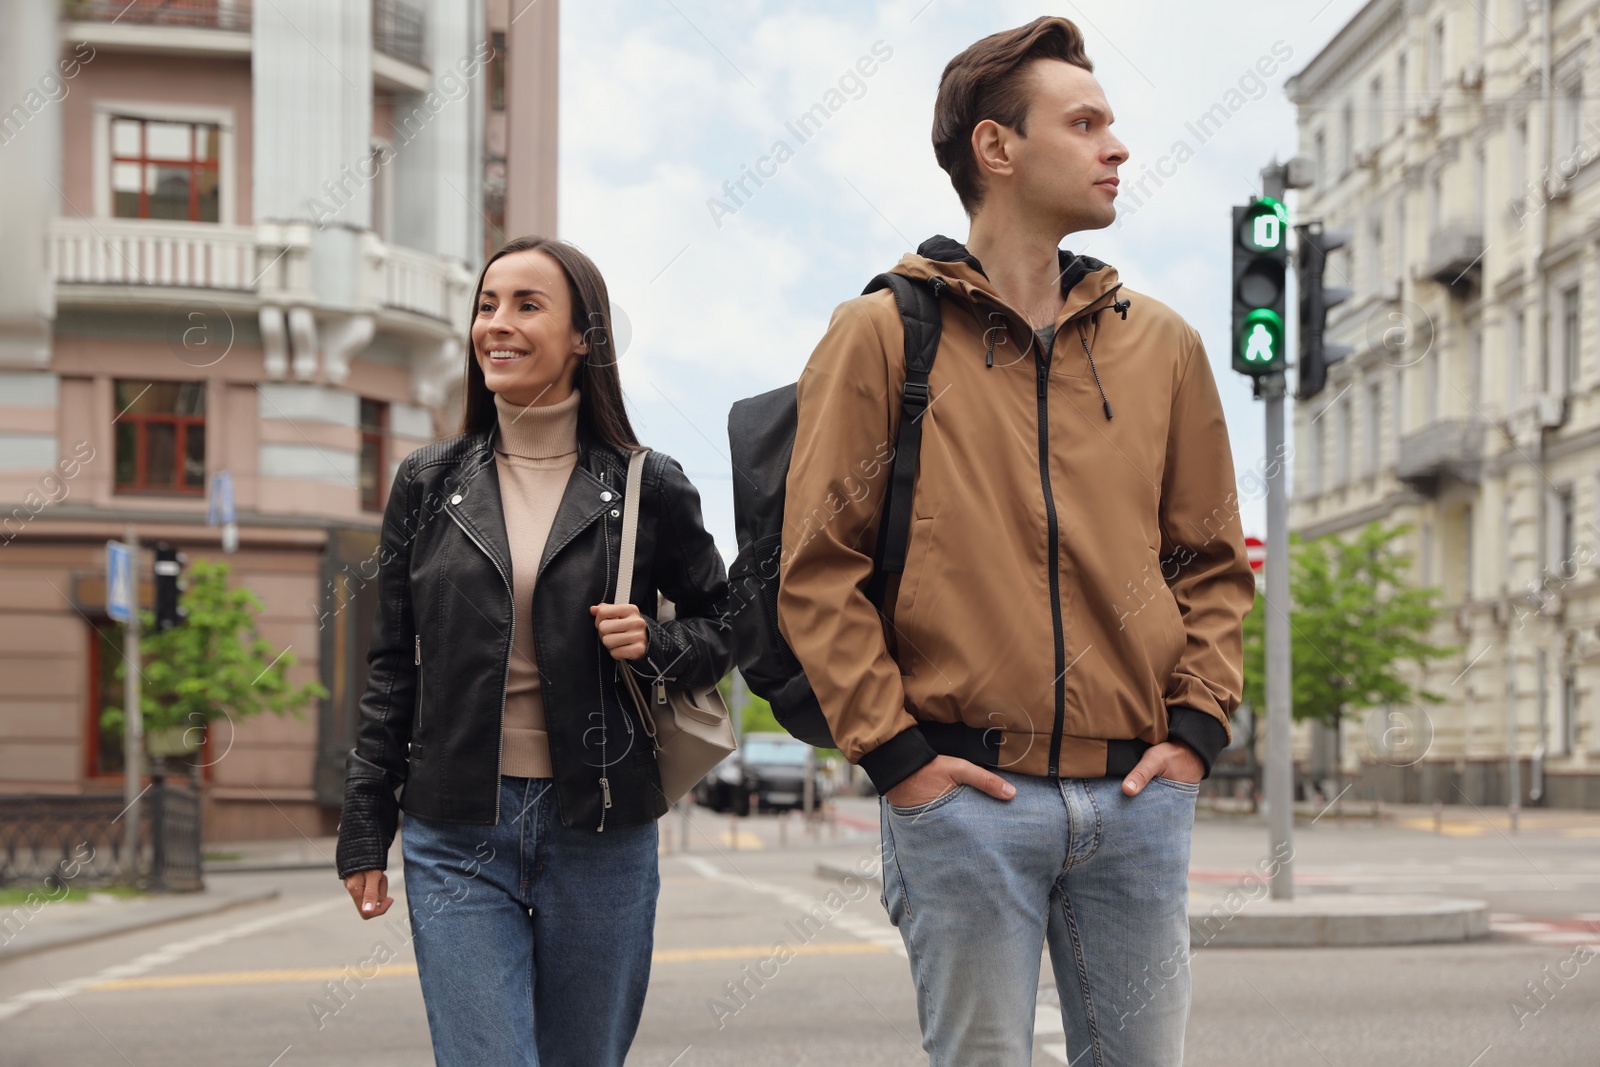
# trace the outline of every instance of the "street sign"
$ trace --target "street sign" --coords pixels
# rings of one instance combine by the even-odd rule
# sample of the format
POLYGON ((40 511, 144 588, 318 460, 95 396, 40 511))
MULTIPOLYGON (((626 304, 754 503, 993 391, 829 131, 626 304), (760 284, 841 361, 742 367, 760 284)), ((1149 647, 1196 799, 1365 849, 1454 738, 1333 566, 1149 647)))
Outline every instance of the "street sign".
POLYGON ((129 622, 135 609, 136 595, 136 582, 132 550, 127 544, 110 539, 107 543, 106 611, 111 619, 125 624, 129 622))
POLYGON ((1253 536, 1248 536, 1245 540, 1249 565, 1253 572, 1259 572, 1263 569, 1266 556, 1266 547, 1262 540, 1253 536))
POLYGON ((236 522, 232 474, 228 471, 218 471, 212 475, 208 497, 207 525, 228 525, 236 522))

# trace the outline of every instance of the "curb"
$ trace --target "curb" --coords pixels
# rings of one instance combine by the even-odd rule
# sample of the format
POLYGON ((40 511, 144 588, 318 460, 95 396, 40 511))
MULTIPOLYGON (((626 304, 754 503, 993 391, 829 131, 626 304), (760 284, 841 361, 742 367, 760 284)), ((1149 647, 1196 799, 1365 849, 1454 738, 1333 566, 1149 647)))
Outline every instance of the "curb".
MULTIPOLYGON (((1230 909, 1225 897, 1189 892, 1189 926, 1193 948, 1348 947, 1465 942, 1485 938, 1489 935, 1489 911, 1487 902, 1468 899, 1404 895, 1313 894, 1289 901, 1255 900, 1230 909)), ((817 877, 835 881, 862 876, 857 869, 837 861, 820 861, 814 870, 817 877)), ((881 887, 881 871, 864 879, 881 887)))
MULTIPOLYGON (((237 907, 275 899, 281 894, 277 887, 236 893, 205 899, 206 891, 195 895, 198 899, 166 898, 173 903, 152 913, 128 916, 94 927, 40 932, 21 946, 0 945, 0 965, 26 956, 163 925, 211 915, 237 907)), ((158 906, 168 901, 154 900, 147 903, 158 906)))
POLYGON ((316 870, 333 870, 336 866, 332 862, 321 860, 313 861, 283 861, 279 862, 265 861, 258 862, 244 861, 219 861, 204 863, 204 874, 265 873, 316 870))
POLYGON ((1339 893, 1306 896, 1287 901, 1261 899, 1230 909, 1222 896, 1190 896, 1189 913, 1190 938, 1195 947, 1243 948, 1266 947, 1355 947, 1468 942, 1489 936, 1489 904, 1479 900, 1418 895, 1364 895, 1339 893))

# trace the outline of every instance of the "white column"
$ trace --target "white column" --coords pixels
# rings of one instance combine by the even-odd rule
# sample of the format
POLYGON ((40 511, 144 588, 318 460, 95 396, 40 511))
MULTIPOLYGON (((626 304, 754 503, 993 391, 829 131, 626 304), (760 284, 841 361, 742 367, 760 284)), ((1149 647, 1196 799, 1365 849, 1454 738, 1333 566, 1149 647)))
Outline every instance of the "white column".
POLYGON ((54 292, 48 249, 50 225, 62 210, 57 189, 61 181, 61 100, 69 86, 60 67, 59 8, 52 0, 8 0, 0 5, 0 205, 4 205, 4 255, 0 257, 0 366, 46 367, 50 363, 54 292))
POLYGON ((395 199, 394 242, 411 248, 475 264, 480 260, 483 237, 482 201, 484 115, 488 50, 482 5, 451 0, 434 0, 426 6, 424 58, 432 79, 429 92, 397 96, 394 109, 395 199))

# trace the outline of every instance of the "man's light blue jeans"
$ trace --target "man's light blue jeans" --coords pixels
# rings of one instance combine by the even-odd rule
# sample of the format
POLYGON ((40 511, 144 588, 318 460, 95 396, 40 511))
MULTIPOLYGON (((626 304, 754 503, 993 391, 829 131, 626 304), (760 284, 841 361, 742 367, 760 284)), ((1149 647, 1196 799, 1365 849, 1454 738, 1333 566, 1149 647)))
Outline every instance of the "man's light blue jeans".
POLYGON ((402 830, 406 894, 422 990, 437 1064, 445 1067, 621 1067, 640 1020, 650 968, 659 882, 656 823, 598 833, 561 825, 550 778, 501 777, 500 824, 489 826, 435 822, 407 814, 402 830))
POLYGON ((1190 998, 1187 876, 1197 785, 1157 777, 1133 798, 1121 793, 1121 778, 1054 779, 1000 772, 1018 790, 1013 800, 999 800, 967 785, 918 807, 898 808, 880 800, 884 854, 883 903, 905 942, 916 987, 923 1042, 933 1067, 1023 1067, 1031 1063, 1035 1006, 1042 948, 1047 944, 1059 994, 1069 1060, 1074 1067, 1179 1067, 1190 998))

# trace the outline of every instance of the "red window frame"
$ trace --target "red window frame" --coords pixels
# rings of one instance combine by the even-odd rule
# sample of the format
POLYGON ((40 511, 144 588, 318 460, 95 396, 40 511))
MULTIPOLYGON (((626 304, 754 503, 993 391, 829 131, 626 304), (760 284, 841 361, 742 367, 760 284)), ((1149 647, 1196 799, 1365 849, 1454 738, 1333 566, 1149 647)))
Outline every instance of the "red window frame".
MULTIPOLYGON (((198 485, 187 484, 185 467, 189 432, 197 426, 204 435, 207 415, 184 414, 161 412, 137 412, 125 409, 113 419, 114 423, 128 424, 133 427, 135 444, 134 481, 122 482, 120 469, 116 470, 114 492, 190 496, 203 496, 206 491, 205 479, 198 485), (149 477, 148 454, 148 427, 156 424, 174 426, 174 468, 172 484, 152 484, 149 477)), ((197 385, 203 389, 204 383, 180 382, 179 385, 197 385)))
POLYGON ((361 442, 361 457, 363 466, 369 448, 372 448, 374 477, 371 486, 361 486, 361 504, 363 509, 369 511, 382 511, 384 506, 385 489, 386 441, 389 425, 389 402, 362 397, 360 422, 361 442), (368 405, 376 417, 369 421, 367 417, 368 405))
POLYGON ((111 185, 111 200, 113 215, 117 211, 118 195, 114 179, 116 164, 137 164, 140 168, 137 215, 123 217, 149 219, 149 191, 145 175, 149 167, 187 168, 189 199, 186 220, 197 222, 220 222, 221 201, 220 180, 220 158, 206 160, 198 158, 198 143, 203 131, 217 131, 219 146, 216 154, 220 155, 220 127, 217 123, 194 122, 154 119, 133 115, 113 115, 111 120, 114 129, 116 122, 133 122, 139 125, 140 150, 136 155, 120 155, 116 153, 114 133, 112 139, 111 169, 105 177, 111 185), (168 125, 184 125, 190 128, 190 144, 188 158, 174 158, 151 156, 148 150, 148 125, 152 122, 168 125), (202 179, 208 172, 213 176, 209 186, 218 190, 218 220, 201 219, 199 210, 202 179))

